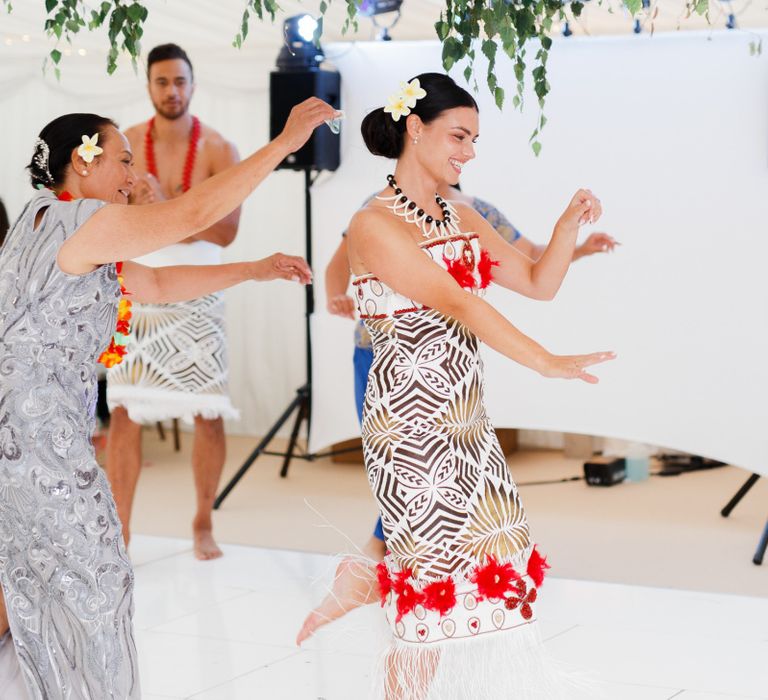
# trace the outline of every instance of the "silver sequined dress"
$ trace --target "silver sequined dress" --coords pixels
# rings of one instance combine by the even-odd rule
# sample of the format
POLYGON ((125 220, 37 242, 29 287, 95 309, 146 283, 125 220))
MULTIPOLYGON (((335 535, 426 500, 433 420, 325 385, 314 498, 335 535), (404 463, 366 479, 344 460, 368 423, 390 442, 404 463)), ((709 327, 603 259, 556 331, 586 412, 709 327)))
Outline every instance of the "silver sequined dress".
POLYGON ((94 200, 59 201, 50 191, 41 191, 29 202, 0 251, 0 575, 16 649, 30 696, 35 700, 133 700, 140 697, 132 620, 133 571, 126 555, 115 505, 104 471, 97 465, 91 441, 96 395, 96 361, 114 331, 120 291, 114 264, 104 265, 89 274, 75 277, 61 272, 55 261, 60 245, 105 203, 94 200), (47 207, 38 229, 33 228, 36 214, 47 207))

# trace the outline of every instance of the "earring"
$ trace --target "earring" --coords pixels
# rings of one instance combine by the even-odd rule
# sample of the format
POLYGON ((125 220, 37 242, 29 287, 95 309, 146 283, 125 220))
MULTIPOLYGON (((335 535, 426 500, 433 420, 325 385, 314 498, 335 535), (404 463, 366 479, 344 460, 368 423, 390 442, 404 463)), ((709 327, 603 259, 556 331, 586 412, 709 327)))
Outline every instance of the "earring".
POLYGON ((87 176, 88 175, 88 171, 87 170, 83 170, 82 173, 83 176, 87 176))
POLYGON ((417 145, 418 141, 418 137, 414 138, 412 142, 413 142, 413 145, 417 145))

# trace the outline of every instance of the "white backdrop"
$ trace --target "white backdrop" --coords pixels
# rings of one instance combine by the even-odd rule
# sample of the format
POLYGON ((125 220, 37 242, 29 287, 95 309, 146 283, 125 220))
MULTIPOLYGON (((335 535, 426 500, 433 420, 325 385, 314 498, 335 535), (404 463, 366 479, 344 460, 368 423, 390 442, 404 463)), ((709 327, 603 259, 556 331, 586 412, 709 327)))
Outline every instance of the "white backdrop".
MULTIPOLYGON (((766 386, 766 283, 762 269, 768 246, 765 241, 768 104, 768 59, 750 57, 746 33, 717 33, 555 41, 550 63, 552 84, 542 157, 533 159, 526 141, 536 113, 497 112, 481 90, 482 128, 478 159, 465 170, 463 187, 496 203, 531 239, 544 242, 556 217, 576 187, 586 185, 600 194, 607 208, 603 226, 624 243, 616 255, 577 262, 554 304, 533 303, 507 294, 492 293, 490 299, 524 330, 559 353, 615 348, 621 359, 600 371, 604 382, 598 387, 545 381, 488 352, 488 407, 496 425, 573 431, 635 439, 697 452, 765 472, 768 463, 762 404, 766 386)), ((342 72, 347 125, 343 133, 341 170, 324 176, 315 188, 315 264, 319 313, 314 317, 315 395, 313 445, 317 447, 358 433, 352 398, 351 323, 324 314, 322 272, 344 226, 359 203, 380 185, 391 166, 367 153, 357 132, 365 111, 381 104, 401 79, 427 69, 440 69, 436 42, 330 45, 326 51, 342 72)), ((31 45, 0 45, 0 193, 14 216, 31 193, 23 172, 37 131, 51 118, 67 111, 86 110, 109 114, 126 127, 151 115, 142 77, 122 68, 107 78, 102 51, 67 58, 61 82, 40 73, 41 40, 34 36, 31 45)), ((227 293, 233 399, 243 415, 229 430, 261 435, 303 382, 303 292, 285 283, 243 286, 227 293)), ((193 34, 176 33, 166 25, 147 34, 146 45, 177 39, 191 51, 198 84, 193 111, 233 140, 244 155, 268 138, 268 73, 274 63, 276 46, 252 43, 239 53, 227 45, 229 35, 217 37, 217 49, 190 44, 193 34)), ((301 252, 303 245, 302 175, 284 172, 270 177, 245 204, 240 237, 226 252, 226 259, 256 258, 273 251, 301 252)))
MULTIPOLYGON (((697 453, 768 474, 765 397, 768 386, 768 277, 765 273, 768 169, 768 60, 750 56, 745 35, 717 32, 556 41, 550 60, 550 83, 543 155, 534 159, 527 142, 535 116, 533 99, 526 114, 497 110, 481 89, 481 130, 477 160, 464 169, 463 189, 496 203, 528 237, 543 243, 575 188, 587 186, 601 196, 606 214, 597 229, 610 231, 623 245, 611 256, 598 256, 575 263, 554 303, 533 302, 495 288, 488 298, 519 327, 556 353, 613 349, 619 360, 598 369, 600 386, 543 379, 491 351, 486 352, 488 410, 496 426, 569 431, 636 440, 697 453)), ((359 121, 369 109, 381 105, 401 80, 439 67, 439 45, 429 42, 409 44, 358 44, 338 58, 347 120, 340 171, 315 187, 315 268, 322 271, 352 213, 366 196, 382 186, 391 164, 368 155, 359 135, 359 121)), ((318 447, 359 433, 352 398, 352 323, 319 312, 314 319, 314 416, 312 444, 318 447)), ((506 79, 507 95, 514 94, 512 82, 506 79)), ((320 279, 318 299, 325 299, 320 279)))

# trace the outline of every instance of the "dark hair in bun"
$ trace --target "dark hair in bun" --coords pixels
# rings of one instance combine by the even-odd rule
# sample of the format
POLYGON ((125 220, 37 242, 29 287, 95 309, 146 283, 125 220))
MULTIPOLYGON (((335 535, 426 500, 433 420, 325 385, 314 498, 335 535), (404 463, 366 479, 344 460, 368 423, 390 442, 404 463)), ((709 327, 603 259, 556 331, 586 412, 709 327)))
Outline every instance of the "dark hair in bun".
MULTIPOLYGON (((468 91, 458 85, 447 75, 440 73, 423 73, 415 77, 426 92, 426 96, 418 100, 415 107, 410 112, 419 116, 423 123, 427 124, 435 120, 445 111, 459 107, 468 107, 479 111, 476 101, 468 91)), ((406 128, 405 117, 395 121, 389 113, 385 113, 383 108, 378 108, 366 115, 361 126, 362 135, 366 145, 371 153, 396 160, 402 153, 406 128)))
POLYGON ((108 126, 118 128, 116 123, 109 118, 87 113, 71 113, 56 118, 43 128, 35 145, 35 150, 27 168, 33 186, 53 187, 60 186, 64 181, 67 168, 71 161, 71 152, 81 144, 83 135, 91 136, 98 133, 102 145, 108 126))

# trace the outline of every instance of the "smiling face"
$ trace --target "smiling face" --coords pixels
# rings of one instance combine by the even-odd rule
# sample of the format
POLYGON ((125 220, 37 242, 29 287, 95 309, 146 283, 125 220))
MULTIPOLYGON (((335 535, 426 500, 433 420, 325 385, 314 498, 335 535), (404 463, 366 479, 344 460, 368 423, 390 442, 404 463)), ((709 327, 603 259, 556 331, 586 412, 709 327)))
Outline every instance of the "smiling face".
POLYGON ((155 109, 159 115, 171 120, 178 119, 187 113, 194 90, 194 85, 191 68, 184 59, 168 59, 153 63, 149 70, 149 95, 155 109))
POLYGON ((434 120, 425 125, 416 115, 409 117, 407 148, 411 149, 421 165, 439 182, 454 185, 458 182, 464 165, 476 156, 474 146, 478 137, 479 123, 478 111, 470 107, 457 107, 443 112, 434 120), (413 145, 413 139, 417 139, 418 143, 413 145))
POLYGON ((99 136, 98 145, 104 150, 89 163, 85 163, 77 154, 77 149, 73 153, 72 166, 75 174, 80 176, 78 180, 79 189, 83 197, 98 199, 112 203, 127 204, 131 192, 136 183, 136 177, 133 167, 133 157, 127 137, 115 128, 109 125, 103 135, 99 136))

